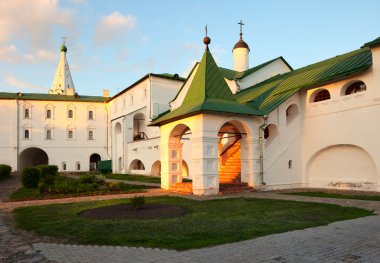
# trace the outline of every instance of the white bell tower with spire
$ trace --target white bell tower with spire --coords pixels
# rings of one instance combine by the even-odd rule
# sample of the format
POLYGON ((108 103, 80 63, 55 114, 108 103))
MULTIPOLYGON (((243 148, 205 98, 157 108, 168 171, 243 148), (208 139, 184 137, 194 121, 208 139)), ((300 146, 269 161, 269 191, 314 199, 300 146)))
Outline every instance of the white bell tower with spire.
POLYGON ((235 45, 233 49, 234 69, 235 71, 239 71, 239 72, 247 70, 249 67, 249 54, 250 50, 248 44, 244 41, 242 37, 243 33, 242 30, 242 26, 244 25, 242 21, 241 20, 238 24, 240 25, 240 38, 238 42, 235 45))
POLYGON ((61 53, 60 59, 55 75, 53 83, 50 90, 49 89, 49 94, 68 95, 73 95, 75 94, 75 90, 69 67, 66 56, 67 51, 67 47, 65 45, 65 38, 63 38, 63 43, 60 49, 61 53))

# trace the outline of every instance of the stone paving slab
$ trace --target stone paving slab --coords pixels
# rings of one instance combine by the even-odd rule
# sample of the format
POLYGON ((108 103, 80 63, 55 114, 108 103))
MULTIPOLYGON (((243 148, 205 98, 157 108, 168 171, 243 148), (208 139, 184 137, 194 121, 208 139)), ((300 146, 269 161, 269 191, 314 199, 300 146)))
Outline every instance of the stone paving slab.
POLYGON ((338 222, 329 225, 277 234, 262 237, 245 241, 211 247, 180 252, 172 250, 165 250, 145 248, 94 246, 84 246, 40 243, 32 245, 34 249, 41 251, 49 259, 59 262, 110 262, 128 262, 132 263, 157 262, 161 263, 168 262, 252 262, 355 262, 380 263, 380 216, 371 216, 363 218, 338 222))

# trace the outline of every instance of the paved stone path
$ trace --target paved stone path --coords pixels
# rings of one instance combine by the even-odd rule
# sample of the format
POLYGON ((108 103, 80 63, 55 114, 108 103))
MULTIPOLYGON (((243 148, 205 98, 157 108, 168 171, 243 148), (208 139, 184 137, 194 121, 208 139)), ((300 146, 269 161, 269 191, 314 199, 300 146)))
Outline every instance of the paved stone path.
POLYGON ((380 259, 380 216, 371 216, 360 219, 338 222, 329 225, 267 236, 245 241, 221 245, 213 247, 180 252, 169 250, 123 247, 91 246, 80 246, 38 243, 33 245, 35 249, 43 251, 46 256, 59 262, 126 262, 130 263, 145 262, 211 262, 295 262, 369 262, 378 263, 380 259))
MULTIPOLYGON (((178 262, 380 262, 380 215, 333 223, 329 225, 267 236, 245 241, 205 248, 180 252, 172 250, 143 248, 98 246, 88 246, 56 244, 34 236, 27 232, 15 229, 11 222, 9 212, 17 207, 53 203, 64 203, 123 198, 134 196, 136 194, 129 194, 70 198, 51 200, 39 200, 20 202, 2 202, 19 186, 16 181, 13 179, 6 184, 0 183, 0 262, 62 262, 178 262)), ((278 199, 311 202, 318 202, 365 208, 380 214, 380 202, 372 201, 351 200, 284 195, 274 192, 256 192, 221 196, 212 196, 202 197, 187 195, 183 197, 199 200, 242 197, 278 199)), ((170 193, 155 188, 144 195, 169 195, 178 196, 178 194, 170 193)))

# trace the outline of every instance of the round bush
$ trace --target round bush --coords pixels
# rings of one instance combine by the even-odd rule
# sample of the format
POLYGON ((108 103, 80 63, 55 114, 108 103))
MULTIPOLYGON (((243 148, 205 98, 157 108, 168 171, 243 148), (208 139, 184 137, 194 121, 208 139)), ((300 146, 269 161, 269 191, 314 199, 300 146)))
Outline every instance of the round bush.
POLYGON ((37 188, 38 186, 39 180, 40 182, 41 171, 40 169, 33 167, 29 167, 31 168, 27 168, 23 169, 21 179, 23 186, 27 188, 37 188))
POLYGON ((4 164, 0 164, 0 180, 5 179, 9 177, 10 177, 11 170, 12 170, 11 166, 4 164))

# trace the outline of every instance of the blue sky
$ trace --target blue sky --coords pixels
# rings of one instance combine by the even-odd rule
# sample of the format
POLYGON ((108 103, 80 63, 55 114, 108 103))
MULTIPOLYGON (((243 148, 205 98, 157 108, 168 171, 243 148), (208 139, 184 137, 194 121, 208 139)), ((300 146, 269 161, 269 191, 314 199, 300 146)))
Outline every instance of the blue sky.
POLYGON ((239 38, 239 19, 244 21, 244 39, 250 46, 250 67, 282 55, 294 69, 337 55, 357 49, 363 44, 380 36, 380 1, 376 0, 328 0, 309 1, 295 0, 282 1, 278 0, 255 1, 251 0, 228 1, 220 0, 162 1, 112 0, 105 1, 75 0, 60 1, 56 0, 14 0, 0 2, 0 72, 1 92, 30 92, 47 93, 52 83, 60 55, 59 48, 62 42, 62 36, 66 36, 67 56, 76 90, 79 94, 94 95, 101 95, 102 89, 109 89, 112 96, 150 72, 155 73, 177 73, 185 77, 196 61, 200 60, 205 47, 202 42, 206 23, 211 41, 210 49, 219 66, 232 69, 232 48, 239 38))

